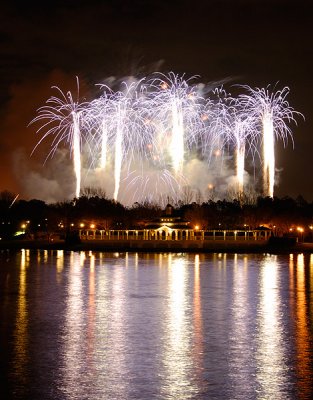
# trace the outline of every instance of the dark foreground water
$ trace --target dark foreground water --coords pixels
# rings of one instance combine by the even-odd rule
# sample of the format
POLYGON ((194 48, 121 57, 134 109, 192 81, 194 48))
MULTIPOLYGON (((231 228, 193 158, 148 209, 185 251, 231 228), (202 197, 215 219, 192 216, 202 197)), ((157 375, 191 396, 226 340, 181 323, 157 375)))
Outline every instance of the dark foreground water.
POLYGON ((0 251, 0 356, 1 398, 42 400, 57 399, 244 399, 309 399, 313 393, 313 255, 290 255, 286 256, 217 254, 210 255, 180 254, 123 254, 51 251, 23 251, 17 253, 0 251))

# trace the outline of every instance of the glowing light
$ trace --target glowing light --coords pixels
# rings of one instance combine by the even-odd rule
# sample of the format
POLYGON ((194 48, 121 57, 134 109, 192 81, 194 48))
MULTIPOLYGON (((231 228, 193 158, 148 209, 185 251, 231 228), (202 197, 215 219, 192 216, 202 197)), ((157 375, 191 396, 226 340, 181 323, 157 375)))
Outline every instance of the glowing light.
MULTIPOLYGON (((262 132, 263 142, 263 188, 264 194, 273 198, 275 179, 275 154, 274 150, 275 144, 275 137, 282 139, 284 145, 286 145, 288 137, 292 138, 292 133, 290 128, 286 122, 296 122, 295 115, 300 114, 290 107, 286 99, 289 92, 289 88, 285 87, 280 91, 270 92, 268 87, 264 89, 257 88, 253 89, 247 85, 242 87, 248 91, 248 94, 243 94, 238 97, 241 107, 252 119, 252 125, 257 132, 262 132)), ((259 139, 258 134, 254 139, 259 139)))
MULTIPOLYGON (((68 142, 70 149, 76 181, 75 196, 80 197, 83 163, 87 169, 102 175, 104 188, 113 180, 112 199, 122 201, 121 187, 128 194, 132 188, 133 201, 154 200, 160 196, 178 198, 183 195, 183 191, 187 184, 193 186, 189 165, 195 160, 207 167, 208 173, 211 162, 222 163, 226 151, 233 152, 237 190, 240 195, 244 192, 245 159, 250 152, 254 164, 255 154, 262 154, 263 168, 264 194, 273 196, 275 172, 275 138, 281 138, 285 144, 292 134, 287 122, 295 122, 296 112, 291 108, 286 100, 289 88, 270 93, 268 89, 253 89, 248 86, 240 86, 247 92, 235 98, 230 95, 222 88, 215 89, 195 82, 197 77, 187 79, 172 72, 166 74, 156 73, 140 80, 123 81, 119 90, 114 90, 106 85, 99 85, 101 92, 99 97, 89 102, 79 102, 79 84, 76 100, 70 92, 64 93, 56 86, 59 96, 51 96, 44 106, 39 109, 37 117, 32 122, 43 123, 37 131, 44 134, 35 147, 52 135, 51 150, 47 157, 53 156, 61 143, 68 142), (263 152, 259 149, 262 144, 263 152)), ((207 187, 213 190, 213 183, 207 187)))
POLYGON ((280 290, 279 267, 276 256, 267 256, 261 264, 260 299, 258 314, 258 327, 257 346, 258 350, 256 355, 257 365, 257 377, 260 387, 260 398, 273 398, 281 386, 285 384, 286 376, 283 372, 287 367, 285 349, 283 345, 284 341, 284 333, 283 320, 281 316, 282 304, 282 298, 280 290))
MULTIPOLYGON (((80 121, 84 119, 82 115, 87 106, 87 103, 79 103, 78 100, 74 100, 71 92, 64 93, 62 90, 57 87, 52 87, 59 92, 59 97, 53 96, 48 99, 45 106, 41 107, 37 116, 32 122, 44 121, 42 125, 36 132, 46 131, 35 147, 36 148, 44 139, 53 134, 52 148, 47 157, 53 156, 61 142, 66 141, 70 143, 71 150, 73 159, 74 171, 76 179, 76 197, 80 196, 81 174, 81 130, 80 121)), ((77 85, 78 99, 79 97, 79 85, 77 79, 77 85)))
POLYGON ((173 100, 172 105, 172 109, 173 129, 171 147, 171 155, 173 162, 173 170, 177 173, 183 170, 182 169, 184 158, 184 132, 181 111, 179 110, 175 100, 173 100))

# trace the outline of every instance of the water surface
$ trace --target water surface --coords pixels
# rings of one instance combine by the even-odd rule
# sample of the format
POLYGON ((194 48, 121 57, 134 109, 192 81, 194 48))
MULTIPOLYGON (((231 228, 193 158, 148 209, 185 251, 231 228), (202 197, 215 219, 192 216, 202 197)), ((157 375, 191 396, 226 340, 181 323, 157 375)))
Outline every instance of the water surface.
POLYGON ((303 255, 176 254, 156 254, 43 251, 23 250, 19 252, 1 251, 0 256, 0 333, 2 393, 9 399, 197 399, 310 399, 313 394, 313 293, 313 256, 303 255))

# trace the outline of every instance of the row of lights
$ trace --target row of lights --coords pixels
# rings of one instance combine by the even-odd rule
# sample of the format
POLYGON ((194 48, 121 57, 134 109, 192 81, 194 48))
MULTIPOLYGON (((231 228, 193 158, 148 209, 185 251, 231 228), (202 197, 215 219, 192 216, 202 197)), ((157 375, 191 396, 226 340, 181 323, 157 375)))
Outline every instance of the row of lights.
MULTIPOLYGON (((89 228, 93 229, 95 228, 95 224, 93 223, 92 222, 89 226, 89 228)), ((81 228, 83 228, 87 225, 84 223, 80 223, 79 226, 81 228)), ((61 222, 59 225, 60 228, 64 228, 64 224, 61 222)), ((73 223, 71 223, 70 226, 73 227, 76 225, 73 223)))
MULTIPOLYGON (((290 228, 289 231, 292 232, 295 230, 301 233, 303 233, 305 229, 302 227, 299 226, 295 228, 290 228)), ((250 226, 246 224, 244 224, 245 229, 247 229, 247 227, 250 231, 250 226)), ((199 225, 195 225, 194 228, 195 230, 199 230, 199 225)), ((312 232, 313 230, 313 225, 311 225, 309 226, 308 227, 312 232)), ((274 230, 276 227, 276 225, 273 225, 274 230)), ((219 228, 221 227, 221 223, 219 223, 219 228)))
MULTIPOLYGON (((95 224, 92 223, 92 225, 91 223, 89 227, 92 229, 96 228, 95 227, 95 224)), ((80 225, 80 228, 84 228, 85 226, 85 224, 84 223, 80 223, 79 227, 80 225)), ((70 224, 73 225, 75 224, 70 224)))
MULTIPOLYGON (((292 232, 295 230, 301 233, 303 233, 305 229, 302 227, 299 226, 295 228, 290 228, 289 231, 292 232)), ((313 230, 313 225, 310 225, 309 228, 311 230, 313 230)))
MULTIPOLYGON (((304 228, 299 226, 295 228, 290 228, 289 231, 292 232, 295 230, 301 233, 305 232, 304 231, 304 228)), ((24 229, 28 228, 27 227, 30 223, 29 219, 28 221, 25 222, 21 224, 21 228, 24 229)), ((79 226, 81 228, 87 227, 85 223, 80 223, 79 226)), ((62 221, 57 225, 61 228, 64 228, 64 225, 62 221)), ((92 223, 89 226, 90 229, 94 229, 96 224, 92 223)), ((195 230, 199 230, 199 225, 195 225, 194 228, 195 230)), ((245 224, 244 223, 245 230, 248 226, 248 230, 250 228, 249 225, 245 224)), ((308 226, 311 231, 313 231, 313 225, 309 225, 311 226, 308 226)), ((70 226, 73 227, 75 226, 74 223, 71 223, 70 226)), ((221 227, 221 223, 219 223, 219 227, 221 227)), ((276 228, 275 224, 272 228, 276 228)), ((38 224, 38 228, 39 227, 42 225, 38 224)), ((4 224, 3 221, 2 224, 4 224)))
MULTIPOLYGON (((247 227, 250 231, 250 226, 246 224, 244 224, 244 228, 247 229, 247 227)), ((195 225, 194 228, 195 230, 199 230, 199 225, 195 225)), ((221 229, 221 223, 217 224, 219 225, 219 229, 221 229)), ((276 226, 273 227, 276 228, 276 226)))
MULTIPOLYGON (((30 221, 27 221, 23 223, 22 222, 21 227, 22 229, 26 229, 27 227, 30 223, 30 221)), ((62 221, 58 224, 59 228, 63 229, 64 228, 64 224, 62 221)), ((95 224, 93 223, 92 222, 89 226, 89 228, 93 229, 95 228, 95 224)), ((80 228, 84 228, 86 226, 85 223, 80 223, 79 226, 80 228)), ((73 227, 76 225, 73 223, 71 223, 70 226, 73 227)), ((42 226, 40 225, 42 224, 38 224, 38 227, 42 226)))

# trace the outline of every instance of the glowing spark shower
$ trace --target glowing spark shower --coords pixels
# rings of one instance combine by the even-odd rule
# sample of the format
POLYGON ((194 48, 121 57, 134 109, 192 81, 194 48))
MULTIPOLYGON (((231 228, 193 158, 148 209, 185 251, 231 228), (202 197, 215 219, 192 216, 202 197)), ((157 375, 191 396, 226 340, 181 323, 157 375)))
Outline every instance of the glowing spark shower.
POLYGON ((264 193, 266 193, 271 197, 273 197, 274 190, 275 168, 275 158, 274 149, 275 143, 273 123, 273 117, 271 112, 265 112, 262 118, 263 134, 263 173, 264 193))
POLYGON ((244 187, 245 159, 246 153, 246 142, 249 141, 249 145, 248 150, 255 152, 257 151, 255 144, 255 134, 252 129, 253 125, 253 121, 250 115, 244 111, 240 99, 231 97, 223 88, 215 90, 215 93, 218 94, 220 100, 219 102, 220 118, 218 132, 223 132, 222 139, 226 143, 222 144, 222 148, 228 143, 232 144, 234 148, 234 158, 236 182, 236 190, 240 198, 243 195, 244 187))
MULTIPOLYGON (((76 176, 76 189, 75 191, 76 197, 79 197, 81 181, 81 143, 82 139, 81 134, 81 121, 84 121, 83 114, 87 106, 87 103, 80 103, 74 100, 71 92, 63 93, 63 91, 56 87, 61 97, 53 96, 47 100, 46 105, 40 108, 38 115, 33 121, 34 122, 41 120, 45 121, 38 131, 45 130, 45 132, 43 136, 37 144, 35 148, 48 136, 53 135, 52 148, 48 156, 53 155, 60 144, 64 140, 69 143, 73 159, 75 178, 76 176)), ((79 86, 77 80, 78 93, 79 95, 79 86)))
POLYGON ((35 148, 44 140, 52 136, 51 149, 47 157, 53 156, 63 141, 69 144, 76 180, 75 196, 79 197, 82 184, 89 186, 88 179, 96 176, 99 187, 109 191, 114 199, 130 204, 135 201, 159 201, 169 196, 179 201, 188 185, 194 191, 211 186, 213 163, 220 162, 220 169, 233 170, 233 179, 225 182, 227 187, 233 186, 238 196, 243 195, 247 173, 245 162, 250 156, 249 166, 259 163, 263 168, 263 195, 274 196, 275 153, 275 138, 281 138, 285 146, 288 136, 293 137, 287 122, 295 122, 295 113, 286 100, 289 88, 270 93, 268 89, 251 88, 247 86, 239 86, 244 92, 235 97, 229 94, 221 87, 217 88, 197 82, 197 76, 187 79, 172 72, 168 74, 156 73, 140 80, 130 79, 121 83, 117 90, 107 85, 99 85, 100 96, 90 101, 74 100, 70 92, 65 93, 57 87, 59 97, 51 96, 32 122, 42 123, 37 132, 44 133, 35 148), (202 180, 202 187, 197 187, 198 180, 202 180))
POLYGON ((80 143, 80 138, 79 117, 79 113, 73 112, 72 111, 73 123, 73 152, 74 166, 74 170, 76 178, 76 197, 79 197, 80 193, 81 171, 81 164, 80 143))
POLYGON ((289 135, 293 139, 291 130, 286 122, 296 122, 295 117, 296 114, 302 115, 292 109, 286 99, 289 92, 289 88, 285 87, 280 91, 270 93, 269 87, 260 89, 258 88, 253 89, 247 86, 242 87, 247 90, 248 94, 243 94, 239 96, 244 112, 251 116, 252 120, 252 125, 257 132, 262 132, 263 144, 263 194, 268 196, 273 197, 274 193, 275 175, 275 137, 282 139, 285 146, 289 135))

